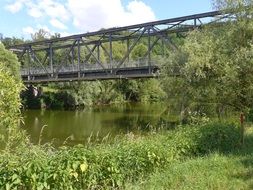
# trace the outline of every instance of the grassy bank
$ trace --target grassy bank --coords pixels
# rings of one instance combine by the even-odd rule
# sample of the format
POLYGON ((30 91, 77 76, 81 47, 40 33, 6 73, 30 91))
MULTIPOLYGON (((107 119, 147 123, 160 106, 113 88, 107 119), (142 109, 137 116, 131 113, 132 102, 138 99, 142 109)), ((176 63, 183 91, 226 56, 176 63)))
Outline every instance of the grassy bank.
POLYGON ((14 150, 11 149, 3 151, 0 157, 0 187, 4 189, 79 189, 130 188, 129 183, 133 183, 140 180, 159 169, 174 166, 172 164, 183 160, 205 155, 215 151, 224 152, 229 152, 240 147, 240 137, 239 128, 233 124, 212 123, 200 126, 190 126, 180 127, 173 131, 151 134, 144 137, 129 136, 115 139, 115 143, 84 147, 80 146, 72 148, 63 147, 59 150, 54 150, 49 146, 47 147, 35 146, 27 144, 21 145, 14 150))
POLYGON ((253 128, 247 128, 245 136, 245 144, 239 149, 235 149, 230 152, 225 154, 220 152, 213 153, 202 157, 198 157, 191 159, 182 160, 173 162, 163 169, 158 170, 145 179, 141 179, 135 184, 130 183, 126 185, 126 189, 134 189, 138 190, 145 189, 199 189, 203 190, 206 189, 221 189, 219 190, 228 189, 249 189, 249 190, 253 188, 253 128))

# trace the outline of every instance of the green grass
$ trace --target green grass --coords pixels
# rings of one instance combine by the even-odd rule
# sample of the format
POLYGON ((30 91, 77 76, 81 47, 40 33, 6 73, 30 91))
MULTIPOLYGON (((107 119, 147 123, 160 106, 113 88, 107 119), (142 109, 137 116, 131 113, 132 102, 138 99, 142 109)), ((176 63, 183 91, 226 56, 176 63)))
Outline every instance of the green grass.
POLYGON ((141 179, 135 184, 130 183, 126 185, 125 189, 140 190, 157 189, 161 190, 170 189, 180 189, 184 190, 193 189, 211 189, 220 190, 233 189, 237 190, 242 189, 253 189, 253 128, 248 128, 245 135, 245 144, 240 150, 236 150, 228 154, 215 153, 202 157, 198 157, 193 159, 189 159, 182 161, 177 161, 170 164, 168 166, 153 173, 147 178, 141 179))
MULTIPOLYGON (((98 145, 78 146, 71 148, 66 146, 55 151, 50 145, 40 146, 35 146, 28 143, 22 144, 14 149, 12 148, 3 150, 0 155, 0 189, 58 189, 121 189, 125 187, 129 189, 132 186, 126 185, 127 181, 130 184, 139 183, 140 188, 150 189, 155 188, 160 189, 170 187, 188 187, 187 176, 191 179, 193 177, 197 179, 201 177, 194 175, 202 164, 196 165, 194 159, 192 165, 182 161, 195 158, 198 160, 200 155, 205 156, 211 151, 215 151, 230 152, 240 147, 240 130, 236 124, 224 123, 210 123, 199 126, 181 126, 172 131, 167 131, 156 133, 150 133, 149 135, 131 138, 124 137, 117 139, 109 144, 105 143, 98 145), (146 179, 143 177, 150 177, 147 181, 140 179, 146 179), (189 171, 184 173, 186 167, 189 171), (156 179, 162 179, 161 183, 156 179), (161 171, 162 168, 167 170, 161 171)), ((189 184, 189 188, 195 186, 193 182, 193 185, 189 184)), ((202 169, 208 168, 212 167, 208 165, 202 169)), ((208 173, 201 178, 205 179, 208 173)), ((227 175, 221 172, 220 176, 227 175)), ((202 188, 207 184, 201 184, 202 188)), ((224 165, 219 163, 219 167, 224 165)))

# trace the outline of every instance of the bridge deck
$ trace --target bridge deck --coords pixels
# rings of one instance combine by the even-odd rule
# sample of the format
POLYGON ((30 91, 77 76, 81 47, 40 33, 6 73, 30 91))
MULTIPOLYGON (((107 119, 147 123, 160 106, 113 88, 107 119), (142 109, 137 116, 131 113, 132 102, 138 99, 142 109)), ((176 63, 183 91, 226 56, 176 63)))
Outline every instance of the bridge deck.
POLYGON ((100 80, 119 79, 125 79, 146 78, 150 78, 157 77, 159 74, 158 70, 160 69, 156 66, 147 67, 149 66, 144 66, 142 67, 122 68, 115 70, 117 69, 108 69, 92 70, 74 71, 70 71, 60 72, 60 73, 56 75, 52 73, 50 74, 46 73, 42 73, 34 74, 32 76, 28 74, 24 74, 21 76, 24 83, 39 83, 54 82, 75 81, 81 80, 86 81, 100 80))

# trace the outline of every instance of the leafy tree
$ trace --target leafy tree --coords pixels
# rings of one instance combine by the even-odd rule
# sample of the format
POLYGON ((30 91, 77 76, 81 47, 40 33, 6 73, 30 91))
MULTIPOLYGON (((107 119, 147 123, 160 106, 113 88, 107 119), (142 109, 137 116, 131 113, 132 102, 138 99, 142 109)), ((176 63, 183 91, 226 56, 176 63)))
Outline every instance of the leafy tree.
POLYGON ((147 46, 141 43, 142 44, 138 44, 133 50, 131 54, 131 58, 134 60, 137 60, 143 57, 144 57, 144 56, 148 50, 147 46))
POLYGON ((7 49, 10 45, 11 46, 21 44, 25 42, 24 39, 20 38, 22 39, 14 37, 12 38, 4 38, 2 41, 2 42, 7 49))
MULTIPOLYGON (((39 29, 38 31, 33 34, 31 34, 31 37, 33 41, 39 41, 51 38, 51 34, 47 31, 43 29, 39 29)), ((57 38, 57 33, 56 36, 57 38)))
POLYGON ((144 80, 140 80, 139 83, 139 91, 140 101, 143 102, 158 102, 165 99, 166 95, 162 88, 161 87, 160 82, 156 79, 146 79, 144 80))
POLYGON ((1 68, 2 70, 7 72, 13 76, 18 80, 20 75, 20 65, 16 56, 11 52, 5 49, 4 45, 0 43, 0 58, 1 68))
POLYGON ((21 104, 19 95, 21 90, 23 87, 20 80, 19 81, 18 64, 17 59, 12 53, 8 51, 0 44, 0 141, 1 147, 6 146, 7 148, 14 145, 13 143, 18 143, 21 139, 19 138, 21 133, 18 130, 18 125, 20 121, 20 108, 21 104))
POLYGON ((1 62, 0 63, 0 113, 0 127, 2 128, 6 128, 16 126, 18 121, 19 115, 20 101, 19 94, 22 86, 20 82, 18 84, 17 82, 13 76, 11 76, 10 72, 6 70, 1 62))
POLYGON ((176 70, 180 74, 180 78, 174 77, 173 78, 167 77, 165 81, 172 85, 166 89, 169 95, 180 95, 179 98, 184 105, 182 111, 189 108, 191 104, 196 102, 212 104, 216 106, 217 113, 222 112, 226 106, 239 111, 246 110, 253 106, 253 87, 252 83, 253 75, 253 64, 252 60, 253 52, 253 22, 251 18, 253 13, 249 7, 245 8, 246 1, 218 1, 218 7, 223 7, 221 4, 230 9, 232 5, 235 11, 236 20, 229 20, 220 27, 205 27, 204 29, 191 32, 186 39, 184 43, 180 48, 180 51, 171 56, 164 69, 165 74, 172 75, 176 65, 179 69, 176 70))

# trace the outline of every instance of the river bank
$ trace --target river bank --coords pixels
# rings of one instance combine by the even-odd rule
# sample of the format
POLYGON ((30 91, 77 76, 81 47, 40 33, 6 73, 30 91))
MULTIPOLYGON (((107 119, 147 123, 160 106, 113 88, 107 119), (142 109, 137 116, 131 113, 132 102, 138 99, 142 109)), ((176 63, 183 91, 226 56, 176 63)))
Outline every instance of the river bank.
POLYGON ((209 123, 209 124, 198 126, 188 126, 180 127, 172 131, 168 132, 151 133, 146 136, 136 136, 134 135, 117 137, 114 142, 108 143, 104 142, 99 145, 76 146, 72 148, 65 147, 55 150, 49 145, 38 146, 27 143, 21 143, 14 149, 5 149, 0 156, 0 187, 5 187, 5 189, 56 189, 102 189, 129 188, 128 183, 132 184, 156 171, 169 166, 171 164, 191 158, 196 158, 209 155, 210 152, 229 153, 240 149, 240 130, 237 125, 230 123, 209 123))
POLYGON ((248 190, 252 189, 252 180, 253 172, 252 174, 253 162, 253 130, 252 126, 246 129, 245 138, 245 144, 239 149, 233 150, 226 154, 219 152, 212 153, 203 157, 199 157, 195 158, 178 161, 174 162, 166 167, 158 170, 151 174, 147 177, 139 180, 135 184, 130 183, 126 185, 126 189, 136 190, 157 189, 179 189, 177 190, 186 189, 194 189, 205 190, 213 189, 217 190, 230 189, 241 189, 248 190))

